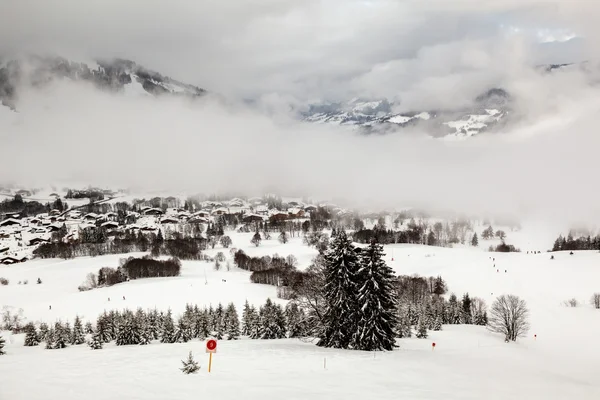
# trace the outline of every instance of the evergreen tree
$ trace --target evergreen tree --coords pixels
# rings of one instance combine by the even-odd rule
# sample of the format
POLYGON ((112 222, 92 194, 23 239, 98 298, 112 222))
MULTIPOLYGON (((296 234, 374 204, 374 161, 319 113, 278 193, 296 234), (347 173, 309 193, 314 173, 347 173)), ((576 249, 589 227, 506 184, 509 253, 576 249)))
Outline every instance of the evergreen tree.
POLYGON ((189 358, 185 361, 182 360, 183 366, 181 369, 184 374, 189 374, 196 373, 200 368, 199 364, 193 359, 193 356, 191 351, 190 350, 188 357, 189 358))
POLYGON ((92 323, 88 321, 89 322, 86 322, 84 330, 86 334, 93 334, 94 332, 92 323))
POLYGON ((141 340, 141 333, 139 327, 135 322, 133 316, 130 311, 127 314, 123 315, 123 319, 119 325, 116 338, 116 346, 127 345, 135 345, 140 344, 141 340))
POLYGON ((282 230, 278 238, 278 240, 283 244, 285 244, 289 241, 287 233, 283 230, 282 230))
POLYGON ((440 317, 438 316, 437 316, 434 321, 433 328, 434 331, 441 331, 442 329, 442 322, 440 317))
POLYGON ((191 340, 193 336, 193 332, 192 327, 189 321, 184 317, 179 317, 175 331, 174 338, 174 342, 181 342, 185 343, 191 340))
POLYGON ((133 317, 133 322, 136 330, 139 331, 139 345, 148 345, 154 338, 153 333, 149 326, 148 317, 144 311, 140 307, 136 312, 134 319, 133 317))
POLYGON ((469 293, 465 293, 462 300, 461 315, 461 322, 464 324, 472 324, 473 322, 471 311, 472 306, 472 302, 468 294, 469 293))
POLYGON ((158 312, 155 308, 154 310, 148 312, 147 319, 147 333, 150 340, 156 340, 160 338, 160 331, 159 327, 160 323, 160 317, 158 312))
POLYGON ((194 335, 198 338, 202 340, 206 339, 210 334, 208 316, 208 312, 205 307, 201 312, 196 306, 195 312, 194 335))
POLYGON ((286 337, 285 318, 282 307, 274 304, 268 297, 264 306, 260 310, 260 326, 259 337, 262 339, 278 339, 286 337))
POLYGON ((224 331, 224 320, 225 310, 220 302, 214 312, 214 327, 213 336, 219 340, 223 339, 224 331))
POLYGON ((293 338, 302 337, 306 335, 305 316, 304 311, 295 303, 291 302, 287 304, 285 311, 286 320, 286 324, 288 329, 288 337, 293 338))
POLYGON ((354 349, 369 351, 378 350, 394 350, 396 334, 395 329, 397 323, 396 316, 397 302, 394 285, 394 272, 383 260, 383 247, 374 241, 360 253, 361 266, 357 274, 356 279, 358 286, 358 314, 359 318, 356 331, 351 344, 354 349))
POLYGON ((229 303, 229 304, 225 312, 224 323, 224 329, 227 336, 228 340, 235 340, 239 338, 240 332, 240 324, 238 316, 237 311, 233 303, 229 303))
POLYGON ((78 315, 76 317, 74 323, 71 339, 71 344, 74 345, 79 345, 85 343, 85 334, 84 334, 82 322, 78 315))
POLYGON ((248 320, 248 329, 249 335, 251 339, 256 339, 260 338, 261 332, 261 321, 259 313, 252 305, 250 308, 248 320))
POLYGON ((423 319, 420 319, 418 324, 417 327, 417 331, 416 336, 417 338, 426 339, 428 336, 427 328, 423 319))
POLYGON ((106 313, 104 313, 97 318, 96 327, 96 333, 99 339, 103 343, 107 343, 111 341, 112 337, 109 328, 109 324, 108 317, 106 313))
POLYGON ((326 303, 326 308, 324 318, 324 330, 322 336, 317 344, 323 347, 348 348, 357 325, 357 307, 356 294, 358 290, 355 281, 359 266, 358 253, 343 230, 339 230, 333 239, 327 252, 324 256, 325 262, 325 288, 324 295, 326 303))
POLYGON ((7 353, 3 350, 5 345, 5 340, 0 334, 0 355, 4 355, 7 353))
POLYGON ((39 333, 39 337, 41 341, 45 341, 48 333, 49 329, 48 325, 46 323, 42 322, 43 323, 40 323, 39 333))
POLYGON ((163 327, 161 335, 161 343, 175 343, 175 329, 173 320, 170 308, 167 313, 163 318, 163 327))
POLYGON ((101 349, 103 348, 103 341, 101 336, 99 332, 98 331, 94 333, 93 332, 92 338, 89 343, 90 348, 94 350, 101 349))
POLYGON ((477 247, 479 243, 477 233, 475 232, 471 241, 471 245, 475 247, 477 247))
POLYGON ((62 349, 67 347, 68 343, 70 343, 70 335, 71 337, 70 329, 67 325, 60 322, 56 322, 54 329, 55 334, 54 337, 54 347, 52 348, 58 349, 62 349))
POLYGON ((260 246, 262 240, 259 232, 257 230, 256 232, 253 236, 251 240, 251 243, 257 247, 260 246))
POLYGON ((411 325, 409 322, 407 314, 402 316, 398 317, 398 322, 396 331, 399 338, 408 338, 412 337, 412 332, 411 325))
POLYGON ((251 308, 248 302, 248 300, 246 300, 243 311, 242 316, 242 329, 241 334, 244 336, 250 336, 251 320, 251 313, 250 315, 251 308))
POLYGON ((24 343, 25 346, 35 346, 39 345, 40 341, 40 339, 38 335, 34 324, 30 322, 24 327, 25 334, 26 332, 24 343))
POLYGON ((56 333, 54 328, 49 328, 46 334, 45 343, 46 341, 45 349, 54 349, 55 347, 55 343, 56 333))

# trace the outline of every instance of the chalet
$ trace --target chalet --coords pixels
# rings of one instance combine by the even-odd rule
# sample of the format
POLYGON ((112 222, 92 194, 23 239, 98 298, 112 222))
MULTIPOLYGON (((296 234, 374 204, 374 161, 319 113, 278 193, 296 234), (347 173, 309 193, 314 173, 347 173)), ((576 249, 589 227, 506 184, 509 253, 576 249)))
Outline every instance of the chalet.
POLYGON ((70 211, 68 214, 70 218, 75 219, 79 219, 81 216, 81 212, 77 211, 70 211))
POLYGON ((17 263, 27 261, 27 258, 25 257, 21 258, 10 256, 5 256, 7 257, 0 258, 0 263, 3 264, 8 265, 17 263))
POLYGON ((119 227, 119 225, 117 222, 113 221, 108 221, 101 224, 101 227, 108 229, 115 229, 119 227))
POLYGON ((199 211, 195 213, 194 212, 193 216, 198 217, 206 218, 211 214, 207 211, 199 211))
POLYGON ((31 191, 22 189, 24 190, 18 190, 16 193, 16 195, 24 196, 28 197, 32 195, 31 191))
POLYGON ((223 206, 212 211, 211 215, 222 215, 227 214, 229 213, 228 209, 224 208, 223 206))
POLYGON ((293 218, 304 218, 305 216, 305 211, 299 208, 291 208, 293 209, 289 209, 288 212, 289 216, 293 218))
POLYGON ((10 226, 21 225, 21 223, 19 220, 12 218, 10 218, 0 222, 0 227, 5 227, 10 226))
POLYGON ((267 206, 263 205, 259 205, 255 207, 254 212, 258 214, 265 215, 269 214, 269 210, 267 206))
POLYGON ((291 201, 287 203, 290 206, 295 207, 299 207, 300 205, 300 203, 296 201, 291 201))
POLYGON ((47 227, 47 232, 54 232, 59 231, 62 227, 61 225, 53 224, 47 227))
POLYGON ((166 218, 162 218, 160 222, 162 224, 175 224, 179 223, 179 220, 177 218, 171 217, 164 217, 166 218))
POLYGON ((140 231, 147 232, 153 232, 157 230, 157 228, 155 227, 145 226, 140 228, 140 231))
POLYGON ((146 211, 151 209, 152 208, 148 206, 144 206, 140 208, 140 212, 143 214, 146 211))
POLYGON ((197 223, 195 224, 202 223, 208 223, 208 219, 203 217, 195 216, 193 217, 192 217, 187 221, 190 223, 197 223))
POLYGON ((50 209, 49 215, 52 216, 57 216, 61 214, 62 213, 61 211, 56 209, 52 209, 51 211, 50 209))
POLYGON ((230 200, 228 204, 232 207, 242 207, 244 204, 243 200, 242 200, 238 198, 233 198, 235 199, 230 200))
POLYGON ((37 245, 40 244, 48 243, 48 240, 38 237, 30 240, 29 241, 28 245, 31 246, 37 245))
POLYGON ((242 219, 243 223, 261 222, 264 220, 263 216, 262 216, 255 214, 246 214, 242 219))
POLYGON ((94 213, 87 213, 83 218, 84 220, 89 221, 96 221, 99 217, 100 216, 94 213))
POLYGON ((113 212, 107 212, 109 213, 105 214, 106 219, 110 221, 116 221, 117 217, 117 214, 113 212))
POLYGON ((151 209, 146 209, 143 213, 144 215, 148 215, 159 216, 164 214, 162 210, 159 208, 149 208, 151 209))
POLYGON ((309 212, 315 212, 317 209, 317 207, 313 205, 309 205, 305 207, 304 206, 304 211, 309 212))
POLYGON ((269 221, 272 222, 279 222, 287 220, 290 218, 288 214, 283 212, 276 212, 269 217, 269 221))

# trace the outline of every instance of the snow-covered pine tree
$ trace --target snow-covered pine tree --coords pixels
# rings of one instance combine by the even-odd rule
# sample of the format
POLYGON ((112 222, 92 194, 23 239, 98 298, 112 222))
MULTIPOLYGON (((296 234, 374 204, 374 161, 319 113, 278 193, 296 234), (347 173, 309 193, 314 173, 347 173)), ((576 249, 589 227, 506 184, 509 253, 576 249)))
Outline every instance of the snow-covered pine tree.
POLYGON ((148 312, 147 319, 147 332, 151 340, 156 340, 160 338, 159 319, 159 312, 155 309, 148 312))
POLYGON ((249 313, 248 321, 249 327, 249 335, 251 339, 259 339, 261 334, 261 320, 259 312, 257 312, 254 306, 251 306, 249 313))
POLYGON ((123 314, 118 328, 116 340, 116 346, 127 345, 135 345, 140 344, 141 340, 141 332, 140 328, 136 323, 134 316, 132 312, 127 309, 123 314))
POLYGON ((98 336, 99 340, 103 343, 109 343, 112 339, 108 325, 107 315, 104 313, 97 318, 96 326, 96 330, 95 332, 98 336))
POLYGON ((215 311, 211 304, 209 307, 207 315, 208 319, 208 325, 209 335, 212 335, 215 330, 216 326, 216 320, 215 311))
POLYGON ((461 305, 460 316, 461 314, 461 323, 466 324, 472 324, 473 322, 472 312, 471 307, 472 309, 472 303, 471 298, 470 298, 468 293, 465 293, 462 300, 461 305))
POLYGON ((79 345, 85 343, 85 335, 83 329, 83 325, 81 319, 77 315, 74 322, 74 324, 71 339, 71 344, 74 345, 79 345))
POLYGON ((260 311, 260 324, 259 337, 262 339, 278 339, 286 337, 285 318, 283 310, 280 305, 276 305, 268 298, 260 311))
POLYGON ((324 294, 326 305, 324 319, 324 331, 317 345, 324 347, 343 348, 348 348, 356 330, 358 317, 356 277, 359 266, 359 260, 357 251, 348 238, 344 230, 340 229, 333 239, 324 257, 325 289, 324 294))
POLYGON ((4 350, 5 343, 5 339, 0 335, 0 355, 4 355, 6 354, 4 350))
POLYGON ((210 332, 208 327, 209 325, 209 320, 208 311, 205 307, 202 311, 198 310, 194 324, 194 328, 195 336, 201 340, 203 340, 210 336, 210 332))
POLYGON ((189 320, 182 316, 178 318, 177 325, 175 329, 174 342, 178 342, 185 343, 191 340, 193 336, 193 332, 192 327, 189 320))
POLYGON ((97 331, 92 334, 92 337, 88 344, 89 345, 91 349, 95 350, 102 349, 103 347, 103 343, 102 338, 99 332, 97 331))
POLYGON ((213 336, 219 340, 223 339, 224 331, 224 319, 225 311, 223 306, 220 302, 214 312, 214 327, 213 336))
POLYGON ((45 344, 45 349, 54 349, 55 347, 55 338, 56 334, 54 328, 49 328, 47 332, 45 337, 45 341, 46 345, 45 344))
POLYGON ((361 265, 356 276, 356 281, 358 285, 358 320, 357 327, 352 339, 351 346, 355 349, 368 351, 379 350, 394 350, 396 334, 395 329, 397 323, 396 312, 398 304, 394 284, 394 271, 383 261, 383 247, 374 241, 360 253, 361 265))
POLYGON ((243 311, 242 316, 242 329, 241 334, 244 336, 250 336, 251 318, 250 312, 251 308, 247 299, 245 302, 243 311))
POLYGON ((49 328, 47 324, 43 322, 41 323, 40 324, 39 333, 39 337, 41 341, 45 341, 49 328))
POLYGON ((438 315, 435 319, 434 321, 433 328, 434 331, 441 331, 442 329, 442 321, 440 316, 438 315))
POLYGON ((299 307, 296 303, 291 302, 286 305, 285 313, 286 319, 286 323, 288 330, 288 337, 293 338, 304 337, 306 333, 305 317, 304 310, 299 307))
POLYGON ((425 322, 423 319, 420 319, 418 323, 417 328, 416 337, 422 339, 426 339, 428 336, 428 334, 425 322))
POLYGON ((39 345, 40 341, 40 339, 37 333, 35 326, 31 321, 30 323, 26 324, 24 328, 25 334, 26 332, 24 343, 25 346, 35 346, 39 345))
POLYGON ((224 317, 225 324, 225 332, 228 340, 237 340, 240 335, 240 324, 237 311, 233 303, 229 303, 229 304, 225 312, 225 319, 224 317))
POLYGON ((138 308, 135 315, 133 321, 136 328, 139 332, 139 345, 146 345, 150 344, 151 340, 153 340, 153 334, 149 326, 148 315, 140 308, 138 308))
POLYGON ((89 322, 89 321, 85 323, 84 330, 85 334, 93 334, 94 332, 93 326, 91 322, 89 322))
POLYGON ((161 334, 161 343, 175 343, 175 329, 173 320, 171 310, 169 309, 166 315, 163 316, 163 328, 161 334))
POLYGON ((62 324, 60 321, 55 323, 54 332, 55 332, 54 339, 54 347, 52 348, 58 349, 62 349, 67 347, 68 343, 70 343, 70 328, 66 324, 62 324))
POLYGON ((412 337, 412 332, 411 325, 408 320, 408 317, 405 315, 400 315, 398 318, 398 322, 396 330, 397 334, 399 338, 408 338, 412 337))
POLYGON ((190 374, 195 373, 201 368, 198 364, 193 358, 192 352, 190 350, 188 357, 189 358, 185 361, 182 360, 183 366, 181 369, 184 374, 190 374))

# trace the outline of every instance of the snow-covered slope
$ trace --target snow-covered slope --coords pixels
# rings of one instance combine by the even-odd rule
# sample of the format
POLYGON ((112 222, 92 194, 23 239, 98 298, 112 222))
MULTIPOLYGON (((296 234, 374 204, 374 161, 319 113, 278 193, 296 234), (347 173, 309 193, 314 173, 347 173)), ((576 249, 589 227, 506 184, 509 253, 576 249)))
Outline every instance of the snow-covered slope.
MULTIPOLYGON (((85 397, 93 400, 121 398, 152 400, 197 398, 199 389, 205 398, 238 399, 241 392, 246 399, 269 399, 284 396, 293 399, 375 398, 380 399, 539 399, 547 400, 572 398, 591 400, 600 396, 596 365, 600 352, 597 335, 600 330, 599 311, 586 304, 589 296, 598 289, 600 254, 596 252, 554 253, 554 260, 547 254, 508 254, 488 253, 478 249, 448 249, 414 245, 392 245, 385 248, 387 261, 399 274, 441 275, 458 295, 466 292, 490 302, 496 295, 507 293, 517 294, 526 300, 531 312, 531 328, 528 335, 516 343, 505 344, 501 337, 476 326, 445 326, 442 332, 431 332, 428 339, 399 339, 397 351, 377 354, 319 348, 312 343, 289 339, 270 341, 253 340, 221 341, 209 375, 203 342, 116 347, 112 342, 100 351, 91 351, 87 346, 74 346, 58 351, 23 347, 23 336, 5 332, 7 354, 0 359, 0 398, 33 400, 59 397, 66 400, 85 397), (177 368, 191 350, 202 367, 198 375, 185 376, 177 368), (565 308, 561 302, 574 296, 583 304, 578 308, 565 308), (36 384, 28 384, 34 375, 36 384)), ((178 313, 186 301, 209 303, 233 301, 238 305, 246 299, 258 303, 276 295, 273 287, 248 283, 248 272, 236 270, 215 272, 204 262, 186 262, 179 278, 147 279, 88 292, 77 292, 73 285, 96 267, 115 264, 119 256, 106 256, 93 259, 35 261, 12 267, 0 267, 0 275, 12 279, 9 287, 0 287, 0 304, 24 308, 25 316, 52 321, 82 313, 85 319, 106 308, 170 306, 178 313), (42 285, 14 285, 16 279, 39 275, 45 280, 42 285)), ((268 240, 268 246, 256 248, 257 252, 284 254, 303 251, 299 242, 284 245, 268 240)), ((237 236, 233 244, 244 248, 247 237, 237 236)))

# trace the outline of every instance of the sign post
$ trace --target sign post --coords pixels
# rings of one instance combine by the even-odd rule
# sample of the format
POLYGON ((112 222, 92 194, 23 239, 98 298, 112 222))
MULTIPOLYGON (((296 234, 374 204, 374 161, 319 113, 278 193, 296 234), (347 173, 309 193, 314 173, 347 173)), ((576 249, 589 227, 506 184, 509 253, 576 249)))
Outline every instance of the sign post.
POLYGON ((208 371, 210 374, 211 370, 212 362, 212 357, 213 353, 216 353, 217 345, 217 341, 213 339, 209 339, 206 343, 206 353, 209 353, 209 360, 208 371))

